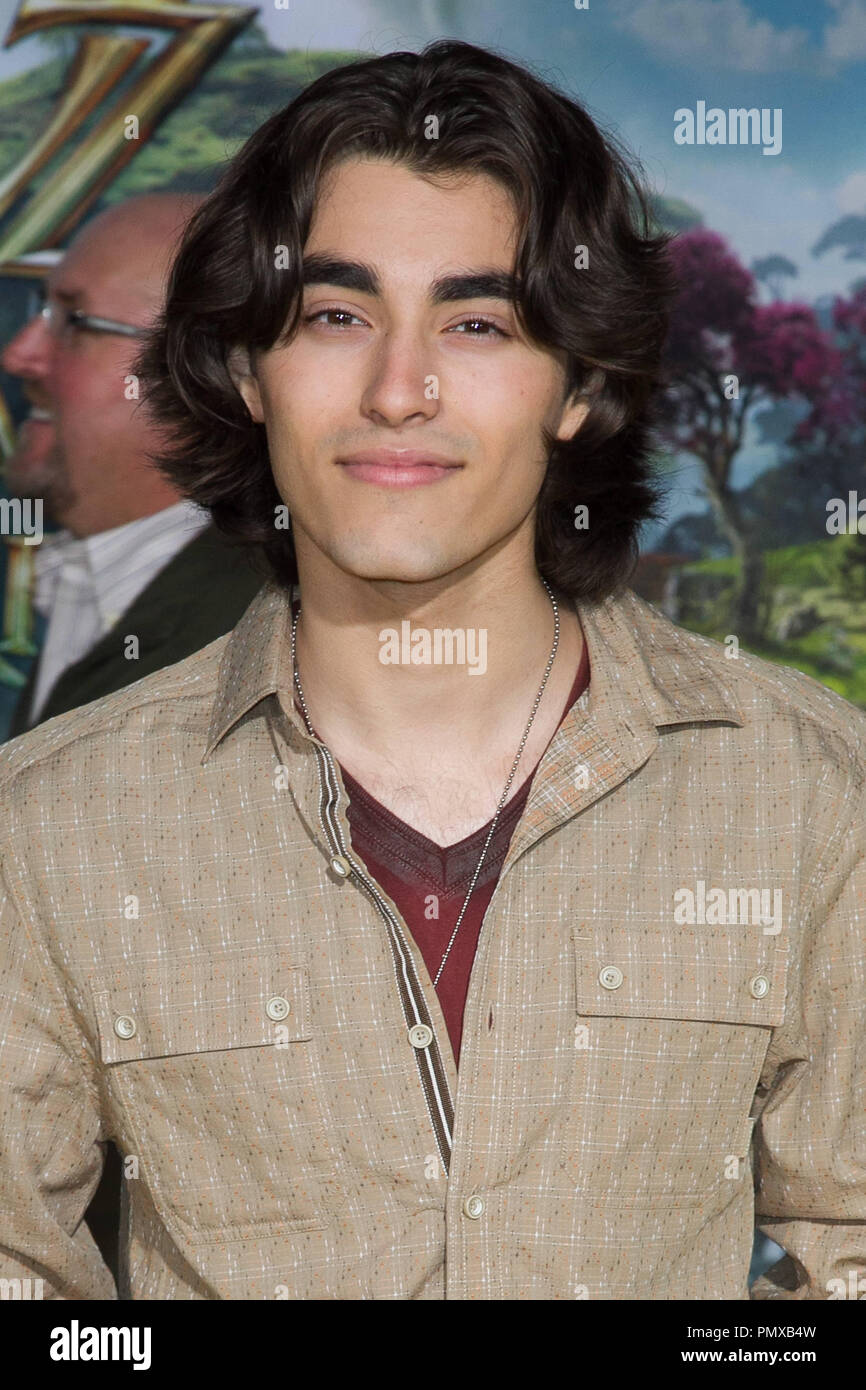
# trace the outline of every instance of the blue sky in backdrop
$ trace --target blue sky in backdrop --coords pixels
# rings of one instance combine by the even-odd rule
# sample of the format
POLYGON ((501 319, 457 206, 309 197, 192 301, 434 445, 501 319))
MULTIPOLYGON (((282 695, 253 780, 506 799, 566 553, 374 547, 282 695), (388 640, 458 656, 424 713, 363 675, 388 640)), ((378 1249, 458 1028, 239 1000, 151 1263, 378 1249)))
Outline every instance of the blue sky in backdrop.
MULTIPOLYGON (((589 0, 589 10, 577 10, 572 0, 288 0, 288 9, 277 9, 272 1, 259 7, 259 20, 274 46, 287 49, 356 49, 381 53, 397 48, 417 49, 434 37, 449 35, 486 45, 526 63, 576 96, 602 126, 616 134, 640 159, 648 181, 661 192, 693 204, 708 226, 724 234, 744 263, 775 252, 796 263, 800 275, 789 284, 788 297, 808 300, 847 291, 854 280, 866 274, 863 260, 846 260, 838 248, 816 258, 812 250, 827 228, 846 214, 866 215, 866 0, 589 0), (759 145, 677 145, 674 141, 674 110, 701 102, 710 107, 782 108, 782 152, 766 156, 759 145)), ((0 52, 0 79, 45 60, 49 54, 36 36, 0 52)), ((737 482, 745 483, 775 460, 775 450, 749 437, 740 459, 737 482)), ((698 471, 684 466, 673 483, 668 517, 695 508, 698 471)), ((16 0, 0 0, 0 25, 4 34, 16 9, 16 0)))

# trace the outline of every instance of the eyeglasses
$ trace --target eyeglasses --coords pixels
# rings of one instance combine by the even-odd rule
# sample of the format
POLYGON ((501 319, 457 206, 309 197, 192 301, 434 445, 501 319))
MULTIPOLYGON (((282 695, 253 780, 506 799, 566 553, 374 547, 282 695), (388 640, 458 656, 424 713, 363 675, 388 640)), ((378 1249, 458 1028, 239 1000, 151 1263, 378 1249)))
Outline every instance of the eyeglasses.
POLYGON ((117 334, 133 338, 142 338, 148 330, 142 327, 87 313, 78 309, 70 309, 46 298, 43 289, 31 292, 28 305, 27 322, 39 315, 46 320, 49 331, 56 340, 61 341, 70 337, 74 339, 81 333, 96 333, 117 334))

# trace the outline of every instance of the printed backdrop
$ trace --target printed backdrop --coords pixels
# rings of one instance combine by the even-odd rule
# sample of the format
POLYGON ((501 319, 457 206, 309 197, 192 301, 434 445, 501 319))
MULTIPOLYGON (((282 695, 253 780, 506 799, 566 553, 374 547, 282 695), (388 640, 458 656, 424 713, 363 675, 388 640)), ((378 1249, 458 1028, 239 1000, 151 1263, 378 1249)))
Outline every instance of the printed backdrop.
MULTIPOLYGON (((496 48, 569 90, 640 158, 659 224, 675 232, 682 291, 672 327, 658 464, 666 483, 665 517, 646 531, 635 587, 684 625, 806 671, 866 707, 866 381, 866 158, 862 140, 866 25, 865 0, 361 0, 275 0, 259 5, 196 4, 177 0, 0 0, 4 45, 0 52, 0 339, 7 341, 24 317, 28 290, 85 217, 135 192, 156 188, 209 190, 223 163, 262 120, 323 70, 361 54, 413 48, 446 34, 496 48)), ((0 547, 0 698, 12 698, 34 653, 28 595, 33 550, 8 533, 0 547)), ((0 441, 7 452, 25 405, 16 381, 0 372, 0 441)))

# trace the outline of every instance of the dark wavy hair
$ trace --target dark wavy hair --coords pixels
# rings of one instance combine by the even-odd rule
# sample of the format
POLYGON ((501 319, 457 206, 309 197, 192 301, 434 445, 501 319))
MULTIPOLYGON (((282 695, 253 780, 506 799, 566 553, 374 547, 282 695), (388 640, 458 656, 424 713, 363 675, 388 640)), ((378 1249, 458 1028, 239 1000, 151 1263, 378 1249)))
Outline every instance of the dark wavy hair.
POLYGON ((147 406, 170 440, 151 460, 187 496, 208 508, 225 537, 263 549, 268 577, 287 587, 298 580, 291 530, 275 528, 275 509, 282 504, 270 465, 264 426, 252 421, 228 371, 228 353, 237 345, 254 354, 290 340, 301 317, 303 252, 322 174, 346 157, 359 155, 397 161, 424 178, 482 172, 510 190, 518 217, 515 313, 523 331, 538 343, 567 354, 566 395, 579 392, 590 408, 574 439, 563 443, 544 431, 548 465, 537 504, 535 554, 538 571, 560 595, 595 603, 627 583, 637 560, 640 524, 657 513, 659 495, 652 475, 653 409, 675 283, 668 250, 670 235, 654 228, 646 194, 611 136, 603 134, 581 106, 520 66, 478 46, 442 39, 416 52, 397 52, 337 67, 319 77, 250 136, 187 226, 170 277, 165 305, 135 364, 147 406), (575 504, 588 506, 588 529, 575 530, 575 504), (439 139, 424 138, 429 115, 439 116, 439 139), (588 268, 575 269, 576 247, 587 247, 588 268), (275 267, 275 247, 287 246, 287 266, 275 267))

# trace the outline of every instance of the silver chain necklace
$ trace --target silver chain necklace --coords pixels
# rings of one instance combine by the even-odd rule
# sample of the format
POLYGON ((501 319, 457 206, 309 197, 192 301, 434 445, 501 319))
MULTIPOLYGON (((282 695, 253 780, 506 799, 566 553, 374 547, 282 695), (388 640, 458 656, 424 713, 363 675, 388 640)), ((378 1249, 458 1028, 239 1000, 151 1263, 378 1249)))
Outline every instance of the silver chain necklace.
MULTIPOLYGON (((503 807, 505 803, 553 665, 558 646, 560 627, 558 606, 549 585, 542 579, 553 608, 555 628, 553 644, 544 674, 504 789, 491 824, 468 890, 433 984, 437 986, 476 884, 503 807)), ((307 730, 312 737, 317 737, 311 723, 301 684, 296 657, 296 633, 301 610, 300 604, 293 620, 291 638, 291 656, 294 679, 307 730)))

